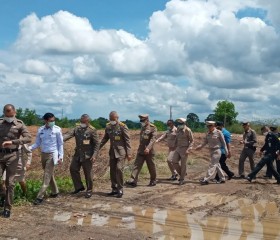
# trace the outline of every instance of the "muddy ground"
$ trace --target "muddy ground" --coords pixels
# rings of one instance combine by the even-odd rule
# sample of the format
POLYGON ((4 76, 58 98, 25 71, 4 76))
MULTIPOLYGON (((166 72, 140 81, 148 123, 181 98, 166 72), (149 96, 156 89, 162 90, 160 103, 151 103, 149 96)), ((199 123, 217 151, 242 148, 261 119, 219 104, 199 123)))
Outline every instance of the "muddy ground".
MULTIPOLYGON (((10 219, 0 219, 0 239, 152 239, 192 239, 196 240, 203 239, 280 239, 279 195, 280 186, 272 184, 275 180, 262 179, 265 169, 260 172, 257 179, 251 184, 245 180, 230 180, 223 184, 212 183, 206 186, 200 186, 199 179, 205 175, 210 157, 207 149, 191 153, 188 160, 188 172, 186 185, 179 186, 177 181, 171 182, 166 180, 170 175, 166 162, 167 147, 164 143, 160 143, 155 146, 157 151, 156 160, 158 175, 158 184, 154 187, 147 187, 149 180, 148 170, 144 166, 138 188, 125 188, 123 199, 118 199, 111 197, 107 197, 105 193, 110 192, 110 183, 108 175, 108 161, 107 154, 109 145, 101 151, 100 157, 94 165, 95 169, 94 196, 90 199, 85 199, 82 193, 76 197, 69 194, 62 194, 58 199, 47 199, 42 206, 23 205, 14 208, 10 219)), ((238 144, 242 135, 233 135, 232 150, 232 158, 228 160, 228 165, 237 174, 238 161, 242 146, 238 144)), ((65 160, 63 166, 56 170, 56 176, 65 176, 69 175, 68 169, 75 142, 71 141, 65 144, 65 160)), ((40 152, 35 152, 32 167, 28 174, 29 179, 39 179, 42 173, 40 166, 40 152)), ((139 132, 131 131, 134 155, 137 149, 139 132)), ((128 179, 133 162, 129 162, 125 169, 125 175, 128 179)), ((196 145, 201 142, 204 134, 195 134, 196 145)), ((245 164, 246 173, 250 172, 248 160, 245 164)), ((31 127, 31 131, 34 137, 37 128, 31 127)), ((259 147, 263 142, 263 137, 259 135, 259 147)), ((104 132, 100 130, 100 138, 104 132)), ((259 160, 258 155, 255 162, 259 160)))

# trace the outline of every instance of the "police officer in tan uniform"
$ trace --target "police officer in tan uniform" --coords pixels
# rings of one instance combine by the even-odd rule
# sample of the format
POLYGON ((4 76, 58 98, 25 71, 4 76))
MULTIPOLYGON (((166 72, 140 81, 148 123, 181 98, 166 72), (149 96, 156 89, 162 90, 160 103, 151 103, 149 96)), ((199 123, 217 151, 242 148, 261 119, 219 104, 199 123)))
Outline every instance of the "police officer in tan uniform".
POLYGON ((243 140, 240 141, 240 144, 244 144, 242 145, 244 146, 239 159, 239 177, 236 178, 245 178, 244 167, 244 163, 247 158, 249 159, 251 171, 253 171, 255 166, 254 159, 254 157, 256 149, 257 137, 256 133, 252 128, 251 130, 250 123, 246 121, 242 123, 242 125, 244 129, 243 140))
POLYGON ((89 198, 92 196, 93 182, 93 169, 92 171, 93 162, 96 158, 98 153, 99 147, 99 138, 96 129, 90 125, 90 118, 88 114, 83 114, 80 119, 80 123, 75 128, 71 130, 63 136, 63 140, 66 141, 74 137, 76 141, 76 146, 75 151, 70 167, 70 171, 75 190, 71 194, 76 194, 80 192, 85 190, 85 189, 81 180, 80 170, 82 166, 84 173, 86 182, 87 190, 86 188, 85 198, 89 198))
POLYGON ((179 185, 183 185, 185 181, 184 180, 184 179, 186 175, 186 170, 187 166, 186 165, 189 152, 192 147, 194 141, 192 131, 186 125, 186 119, 182 118, 180 118, 176 120, 177 126, 177 131, 175 143, 176 148, 172 161, 174 166, 176 170, 180 176, 179 183, 179 185))
POLYGON ((177 180, 177 177, 178 175, 176 171, 172 162, 173 157, 175 152, 175 145, 177 129, 175 125, 173 120, 168 120, 167 123, 168 129, 161 137, 156 140, 157 143, 166 139, 169 152, 168 150, 168 152, 167 163, 172 175, 168 180, 175 181, 173 180, 177 180))
POLYGON ((106 125, 105 134, 100 144, 100 149, 105 145, 108 140, 110 140, 110 148, 109 152, 110 162, 110 173, 111 185, 112 191, 107 195, 111 196, 115 196, 120 199, 123 195, 123 170, 126 157, 130 162, 131 158, 131 146, 129 132, 127 126, 123 123, 119 121, 119 117, 117 111, 112 111, 109 115, 110 122, 106 125))
MULTIPOLYGON (((25 177, 26 173, 26 170, 29 169, 32 159, 32 153, 29 149, 29 146, 26 144, 22 145, 19 145, 18 149, 19 157, 17 169, 16 174, 14 180, 19 183, 20 186, 24 197, 25 196, 27 195, 27 189, 25 177)), ((3 183, 3 188, 5 188, 6 175, 6 171, 5 171, 2 177, 3 183)), ((0 207, 1 205, 1 199, 0 201, 0 207)))
POLYGON ((150 174, 150 182, 148 186, 155 186, 156 184, 156 169, 154 161, 155 152, 153 146, 156 141, 156 138, 157 130, 156 126, 150 123, 148 114, 142 114, 138 116, 140 118, 140 122, 142 127, 140 133, 140 142, 137 153, 136 159, 134 163, 133 171, 132 172, 130 181, 125 182, 128 186, 135 187, 137 186, 138 178, 140 172, 145 161, 146 161, 147 166, 150 174))
POLYGON ((6 170, 6 190, 4 194, 5 198, 4 210, 2 214, 6 219, 10 217, 13 199, 15 181, 14 180, 16 173, 18 165, 18 146, 31 142, 31 136, 27 128, 21 120, 15 119, 16 112, 15 108, 12 104, 8 104, 3 107, 4 118, 0 118, 0 178, 1 180, 4 171, 6 170))
POLYGON ((222 169, 219 161, 222 153, 220 148, 223 148, 225 152, 225 155, 228 156, 228 150, 224 137, 223 133, 215 127, 216 123, 213 121, 206 121, 206 126, 207 124, 208 131, 205 138, 203 143, 196 147, 196 151, 200 149, 208 144, 210 152, 211 161, 208 169, 206 177, 204 178, 200 181, 202 185, 206 185, 208 184, 210 179, 213 179, 216 175, 217 172, 220 180, 216 182, 218 183, 225 183, 225 176, 222 169))

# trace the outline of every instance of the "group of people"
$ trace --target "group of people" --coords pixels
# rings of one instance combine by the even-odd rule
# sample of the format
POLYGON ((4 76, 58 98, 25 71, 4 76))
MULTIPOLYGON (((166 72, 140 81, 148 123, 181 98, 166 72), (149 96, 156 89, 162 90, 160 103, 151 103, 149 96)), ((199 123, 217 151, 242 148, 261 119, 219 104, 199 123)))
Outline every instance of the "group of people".
MULTIPOLYGON (((273 163, 274 159, 279 159, 279 138, 276 126, 262 127, 262 133, 266 136, 264 145, 259 152, 264 155, 255 168, 254 161, 257 139, 256 132, 250 128, 249 122, 242 123, 244 130, 243 139, 240 143, 244 145, 239 161, 239 175, 235 176, 226 165, 226 159, 231 157, 231 150, 230 146, 231 134, 226 130, 221 122, 205 121, 208 129, 203 142, 194 148, 194 137, 184 118, 179 118, 175 121, 171 120, 167 121, 168 130, 158 138, 156 126, 151 123, 147 114, 138 115, 141 125, 140 140, 130 180, 124 183, 123 171, 126 158, 129 162, 132 158, 131 143, 128 127, 120 121, 118 113, 113 110, 109 115, 109 121, 105 129, 105 133, 100 142, 96 129, 90 125, 90 117, 87 113, 82 115, 78 124, 67 133, 63 134, 61 128, 55 125, 55 115, 47 112, 43 117, 44 125, 38 129, 34 144, 28 146, 32 141, 30 133, 22 121, 16 118, 16 110, 12 104, 6 104, 3 109, 4 116, 0 121, 0 178, 3 177, 4 183, 0 185, 1 205, 5 208, 1 215, 6 218, 10 218, 15 182, 19 182, 25 195, 26 194, 25 171, 30 167, 33 150, 40 148, 42 167, 44 171, 43 183, 33 205, 40 205, 43 201, 47 188, 50 187, 51 191, 49 197, 56 198, 59 192, 54 175, 54 170, 56 165, 62 164, 64 151, 63 144, 71 138, 75 138, 76 145, 74 154, 70 166, 70 171, 74 187, 74 191, 70 194, 76 194, 85 191, 85 198, 91 198, 93 187, 93 163, 98 156, 98 151, 110 140, 109 160, 111 185, 112 191, 108 193, 109 196, 122 197, 124 184, 130 187, 137 187, 138 177, 144 163, 146 162, 150 176, 149 187, 156 186, 157 182, 154 145, 158 142, 166 140, 168 147, 167 163, 171 172, 171 176, 168 180, 174 181, 178 180, 179 185, 184 185, 187 172, 187 160, 189 153, 193 150, 199 150, 207 145, 210 150, 210 164, 205 177, 199 181, 203 185, 208 184, 211 179, 216 179, 216 183, 225 183, 225 172, 229 180, 234 177, 246 179, 251 182, 264 165, 267 165, 267 178, 274 176, 277 180, 276 184, 280 184, 280 172, 275 170, 273 163), (244 171, 244 162, 248 157, 252 171, 246 178, 244 171), (82 167, 85 177, 86 186, 83 185, 80 172, 82 167)), ((277 170, 280 170, 280 165, 277 160, 277 170)))

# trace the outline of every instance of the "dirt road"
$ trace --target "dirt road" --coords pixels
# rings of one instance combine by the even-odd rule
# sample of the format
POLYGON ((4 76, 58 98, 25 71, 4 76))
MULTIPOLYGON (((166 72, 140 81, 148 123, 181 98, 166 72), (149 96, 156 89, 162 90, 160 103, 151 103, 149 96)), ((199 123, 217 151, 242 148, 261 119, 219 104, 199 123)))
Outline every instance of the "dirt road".
MULTIPOLYGON (((231 180, 223 184, 212 183, 206 186, 201 186, 198 180, 205 175, 208 164, 208 153, 207 149, 198 152, 194 152, 189 156, 187 183, 179 187, 177 181, 172 182, 165 180, 169 175, 165 160, 166 147, 164 143, 156 146, 158 153, 156 162, 159 174, 157 186, 151 188, 146 186, 149 180, 145 168, 137 188, 125 188, 124 197, 120 199, 105 196, 110 190, 110 185, 107 174, 103 171, 104 177, 98 176, 95 182, 94 196, 90 199, 85 199, 82 194, 75 196, 65 194, 56 199, 47 199, 43 205, 37 206, 28 205, 14 208, 11 219, 0 219, 0 239, 147 239, 188 239, 197 240, 204 239, 208 240, 225 239, 280 239, 279 195, 280 191, 280 186, 272 184, 276 180, 268 180, 260 178, 265 172, 260 173, 256 181, 251 184, 245 180, 231 180)), ((228 162, 232 170, 236 173, 241 147, 238 143, 240 135, 233 135, 233 156, 228 162)), ((134 149, 136 150, 138 138, 137 133, 133 133, 132 135, 134 149)), ((195 134, 196 143, 201 141, 203 134, 195 134)), ((32 171, 39 172, 35 163, 32 171)), ((249 172, 249 163, 246 161, 246 171, 249 172)), ((69 144, 66 151, 70 151, 73 145, 69 144)), ((106 149, 101 154, 106 160, 106 149)), ((126 170, 126 176, 129 176, 129 164, 126 170)), ((30 173, 30 177, 36 177, 36 173, 30 173)), ((261 146, 263 138, 259 137, 261 146)))

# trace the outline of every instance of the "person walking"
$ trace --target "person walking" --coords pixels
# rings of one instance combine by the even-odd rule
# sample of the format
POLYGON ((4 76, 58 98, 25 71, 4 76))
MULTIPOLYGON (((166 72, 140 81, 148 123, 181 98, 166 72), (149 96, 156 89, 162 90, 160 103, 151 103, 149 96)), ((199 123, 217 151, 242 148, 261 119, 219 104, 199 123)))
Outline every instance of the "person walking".
MULTIPOLYGON (((280 175, 275 169, 273 165, 273 160, 276 159, 280 160, 280 144, 279 137, 277 129, 277 126, 273 125, 271 127, 270 125, 270 130, 267 134, 265 138, 265 142, 263 146, 260 150, 259 156, 263 156, 251 173, 250 172, 246 178, 250 183, 253 179, 254 179, 259 171, 267 164, 268 164, 270 168, 273 175, 277 181, 276 184, 280 184, 280 175)), ((261 129, 263 134, 265 133, 265 129, 263 128, 261 129)))
POLYGON ((172 161, 175 151, 175 146, 177 129, 175 125, 173 120, 168 120, 167 122, 168 130, 161 136, 156 140, 157 143, 162 141, 165 140, 167 141, 168 151, 167 163, 169 168, 172 175, 171 176, 168 180, 172 181, 177 180, 178 173, 177 173, 175 169, 172 161))
POLYGON ((133 170, 131 174, 131 179, 125 183, 131 187, 137 187, 138 177, 144 163, 145 162, 146 162, 150 175, 150 183, 147 185, 152 187, 157 185, 156 184, 156 167, 154 161, 155 152, 153 147, 156 140, 157 129, 156 126, 151 123, 150 123, 148 114, 142 114, 138 116, 142 127, 140 133, 140 141, 137 153, 136 159, 134 163, 133 170))
POLYGON ((172 160, 173 165, 180 177, 179 180, 179 185, 183 185, 185 182, 185 177, 187 173, 187 161, 188 155, 190 151, 192 148, 194 141, 193 135, 191 129, 186 126, 186 119, 184 118, 180 118, 176 120, 177 126, 177 132, 175 142, 176 149, 175 150, 172 160))
MULTIPOLYGON (((228 176, 228 180, 231 180, 234 175, 234 173, 233 172, 229 170, 228 166, 226 164, 226 160, 231 157, 231 148, 230 144, 231 140, 231 133, 227 130, 225 129, 224 124, 223 122, 216 122, 216 128, 221 131, 224 137, 228 151, 228 155, 226 157, 225 150, 222 146, 221 151, 221 155, 220 162, 219 160, 222 169, 228 176)), ((219 181, 219 177, 217 173, 215 178, 218 182, 219 181)))
POLYGON ((94 127, 90 125, 90 116, 87 114, 83 114, 80 119, 80 123, 75 128, 71 130, 67 133, 63 135, 64 142, 74 137, 75 137, 76 145, 75 152, 70 165, 70 171, 75 190, 71 194, 76 194, 80 192, 85 190, 83 183, 82 183, 80 171, 82 167, 85 176, 86 184, 86 189, 85 198, 89 198, 92 196, 93 184, 93 162, 96 160, 99 148, 99 139, 97 131, 94 127))
POLYGON ((109 152, 110 164, 110 173, 111 185, 112 191, 107 195, 111 196, 115 196, 118 198, 122 198, 123 194, 123 183, 124 185, 123 176, 123 171, 126 157, 130 162, 131 158, 131 145, 129 131, 126 125, 119 121, 119 116, 116 111, 112 111, 109 115, 110 122, 106 125, 105 133, 100 145, 100 150, 110 139, 110 148, 109 152))
POLYGON ((55 198, 58 196, 59 192, 55 179, 54 174, 54 170, 55 166, 62 163, 63 159, 63 140, 61 128, 55 125, 55 117, 53 113, 45 113, 43 118, 45 125, 39 128, 36 137, 35 143, 31 147, 30 145, 30 150, 33 151, 40 147, 41 149, 41 157, 42 167, 44 171, 43 179, 43 183, 38 193, 36 198, 33 203, 34 205, 38 205, 42 204, 44 196, 48 187, 50 186, 51 190, 50 198, 55 198))
POLYGON ((4 206, 4 211, 0 214, 5 218, 10 218, 13 200, 15 182, 14 180, 16 173, 18 165, 19 156, 18 151, 19 145, 27 144, 31 142, 31 135, 28 130, 24 123, 20 120, 16 118, 16 110, 13 104, 6 104, 3 109, 4 118, 0 118, 0 180, 2 177, 5 170, 6 172, 6 179, 5 184, 6 190, 1 189, 0 191, 5 199, 4 206))
POLYGON ((228 156, 228 151, 226 143, 223 135, 221 131, 217 129, 216 129, 214 121, 206 121, 206 125, 208 129, 204 142, 195 148, 195 150, 198 150, 202 148, 206 145, 208 144, 210 151, 210 164, 207 173, 206 177, 205 177, 200 181, 202 185, 206 185, 208 184, 210 179, 213 179, 216 175, 217 172, 220 180, 216 183, 225 183, 225 177, 222 169, 221 168, 219 161, 221 157, 221 148, 224 148, 225 152, 225 155, 228 156))
POLYGON ((236 178, 245 178, 244 167, 244 163, 247 158, 249 159, 251 171, 253 170, 255 165, 254 162, 254 157, 256 149, 257 137, 256 132, 250 127, 250 123, 247 121, 246 121, 242 123, 242 125, 244 129, 243 140, 240 141, 240 144, 244 144, 242 145, 244 146, 239 159, 239 176, 236 178))

